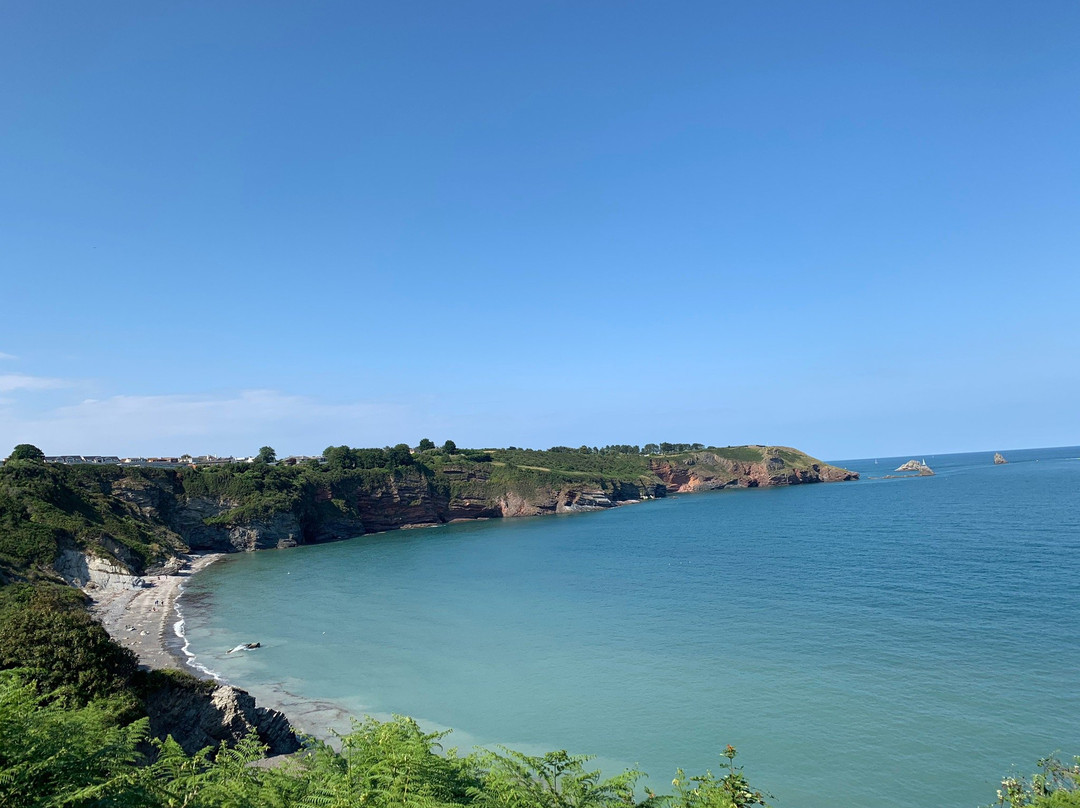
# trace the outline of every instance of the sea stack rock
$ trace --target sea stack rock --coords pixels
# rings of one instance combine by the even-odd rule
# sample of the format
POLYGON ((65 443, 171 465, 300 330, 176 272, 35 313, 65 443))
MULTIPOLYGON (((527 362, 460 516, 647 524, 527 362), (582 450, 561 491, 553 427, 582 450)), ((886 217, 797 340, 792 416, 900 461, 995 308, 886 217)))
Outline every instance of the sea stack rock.
POLYGON ((922 476, 929 476, 935 474, 925 462, 912 459, 903 464, 895 470, 898 472, 905 472, 912 471, 917 472, 922 476))
POLYGON ((1007 464, 1008 462, 1000 452, 996 452, 993 459, 994 464, 1007 464))

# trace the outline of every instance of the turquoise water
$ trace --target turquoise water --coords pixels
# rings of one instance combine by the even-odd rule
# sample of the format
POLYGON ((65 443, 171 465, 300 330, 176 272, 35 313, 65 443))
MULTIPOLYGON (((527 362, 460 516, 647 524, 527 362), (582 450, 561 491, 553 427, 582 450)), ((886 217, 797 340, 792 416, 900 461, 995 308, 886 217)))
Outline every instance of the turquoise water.
POLYGON ((230 557, 194 577, 184 598, 187 638, 199 662, 237 684, 334 702, 357 714, 408 713, 435 727, 454 727, 457 745, 501 743, 530 752, 558 748, 593 754, 610 773, 639 764, 665 790, 678 765, 692 773, 714 768, 724 744, 735 744, 751 782, 775 795, 777 806, 974 806, 992 802, 999 780, 1014 764, 1025 773, 1049 751, 1080 752, 1080 448, 1008 451, 1009 465, 992 466, 990 453, 925 457, 936 477, 893 480, 868 478, 888 473, 907 457, 844 462, 865 475, 861 482, 685 495, 598 513, 466 524, 370 536, 339 543, 230 557), (264 648, 244 654, 223 653, 238 643, 258 640, 264 648))

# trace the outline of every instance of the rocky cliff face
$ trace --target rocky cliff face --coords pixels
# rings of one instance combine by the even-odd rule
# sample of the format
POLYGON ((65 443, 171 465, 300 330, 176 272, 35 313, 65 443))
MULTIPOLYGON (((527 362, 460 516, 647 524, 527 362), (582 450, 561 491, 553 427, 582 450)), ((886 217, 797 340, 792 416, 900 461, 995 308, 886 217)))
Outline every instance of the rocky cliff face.
MULTIPOLYGON (((563 476, 538 473, 534 480, 520 468, 511 475, 495 466, 468 464, 442 467, 437 473, 423 472, 415 467, 359 482, 336 482, 316 491, 294 509, 253 516, 239 516, 231 523, 226 516, 244 503, 227 497, 187 496, 177 478, 122 478, 114 482, 111 493, 153 523, 164 526, 192 551, 239 552, 337 540, 387 530, 434 525, 465 519, 508 518, 610 508, 626 502, 662 497, 671 492, 688 492, 733 487, 758 487, 857 479, 857 474, 820 462, 785 447, 755 447, 762 453, 760 461, 740 461, 708 451, 650 461, 649 472, 636 480, 563 476)), ((75 559, 69 559, 70 577, 85 578, 89 570, 74 568, 75 559)))
POLYGON ((74 548, 63 548, 53 563, 53 568, 69 585, 81 588, 124 589, 138 589, 145 585, 142 578, 132 574, 132 565, 124 565, 109 558, 102 558, 74 548))
POLYGON ((438 524, 448 521, 449 500, 440 495, 423 474, 413 471, 390 478, 384 485, 373 489, 357 488, 351 493, 352 504, 359 516, 363 532, 375 532, 404 527, 438 524))
POLYGON ((659 459, 651 462, 651 469, 664 483, 670 493, 721 489, 731 487, 752 488, 766 486, 778 486, 822 482, 832 482, 858 479, 857 473, 809 459, 806 465, 791 465, 780 456, 779 451, 788 451, 779 446, 774 453, 766 449, 760 462, 747 462, 720 456, 711 452, 699 452, 674 461, 659 459))
POLYGON ((124 477, 112 485, 112 495, 134 506, 147 520, 163 523, 183 540, 187 547, 194 551, 233 552, 293 546, 303 542, 303 532, 298 516, 288 512, 272 514, 229 525, 207 524, 207 520, 216 518, 238 507, 240 502, 226 497, 186 496, 178 485, 168 480, 155 481, 124 477))
MULTIPOLYGON (((616 481, 601 485, 587 483, 531 486, 526 490, 510 490, 494 481, 489 473, 480 468, 444 468, 439 482, 416 472, 408 472, 375 489, 359 488, 345 494, 358 518, 348 519, 341 514, 316 516, 305 535, 308 540, 318 541, 406 527, 417 527, 478 518, 507 518, 610 508, 626 501, 647 499, 665 495, 666 490, 663 486, 616 481)), ((320 499, 329 500, 328 492, 320 499)))
POLYGON ((287 754, 298 750, 300 745, 286 717, 280 712, 256 706, 254 698, 245 691, 226 685, 216 686, 203 682, 167 682, 148 694, 146 700, 152 736, 162 738, 170 734, 189 755, 207 746, 218 747, 222 742, 232 747, 254 729, 262 743, 268 746, 270 755, 287 754))

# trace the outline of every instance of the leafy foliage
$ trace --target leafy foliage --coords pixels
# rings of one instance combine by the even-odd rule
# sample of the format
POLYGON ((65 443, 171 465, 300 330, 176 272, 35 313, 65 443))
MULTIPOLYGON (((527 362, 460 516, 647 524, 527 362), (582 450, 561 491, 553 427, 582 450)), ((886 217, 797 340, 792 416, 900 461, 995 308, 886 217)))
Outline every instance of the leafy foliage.
POLYGON ((78 593, 57 587, 24 585, 6 588, 0 601, 0 669, 21 668, 34 678, 45 691, 52 691, 74 703, 85 703, 89 700, 114 695, 125 690, 137 666, 136 655, 112 641, 103 627, 82 608, 82 603, 70 596, 78 593))
POLYGON ((305 761, 304 773, 308 791, 298 803, 303 806, 337 806, 370 805, 376 808, 395 806, 444 806, 465 804, 468 790, 475 780, 469 770, 469 764, 453 755, 441 756, 439 742, 446 733, 424 733, 412 719, 398 716, 385 724, 369 718, 354 725, 351 733, 341 737, 341 752, 336 752, 329 745, 318 743, 305 761))
POLYGON ((37 447, 31 444, 20 444, 15 446, 8 460, 16 460, 43 461, 45 456, 43 451, 37 447))
POLYGON ((1065 765, 1054 755, 1038 761, 1040 771, 1029 778, 1008 777, 1003 778, 996 805, 1011 808, 1080 808, 1080 756, 1074 758, 1073 765, 1065 765))
POLYGON ((413 719, 397 716, 385 723, 368 718, 338 738, 340 750, 313 740, 307 750, 282 767, 252 767, 267 751, 253 733, 233 748, 205 748, 189 756, 172 738, 147 740, 148 722, 144 718, 123 726, 115 722, 116 708, 106 700, 66 709, 54 698, 45 698, 19 674, 0 673, 0 806, 186 806, 190 808, 239 808, 243 806, 314 808, 626 808, 741 808, 752 803, 721 800, 725 786, 704 778, 693 792, 682 790, 675 797, 637 796, 635 788, 642 774, 632 770, 608 779, 585 766, 590 758, 557 751, 534 757, 510 750, 480 751, 465 757, 440 747, 446 732, 424 733, 413 719))
POLYGON ((125 727, 115 725, 115 709, 107 703, 96 703, 76 709, 64 709, 56 698, 44 699, 33 684, 11 673, 0 673, 0 806, 22 806, 87 805, 103 804, 107 796, 124 790, 132 781, 139 758, 137 747, 146 737, 149 722, 145 718, 125 727))
POLYGON ((672 783, 676 790, 675 799, 680 808, 748 808, 755 805, 767 806, 764 794, 751 788, 740 767, 735 767, 736 748, 728 745, 721 755, 727 759, 728 772, 718 779, 708 770, 705 775, 687 778, 681 768, 672 783))
POLYGON ((391 467, 406 466, 412 465, 414 461, 412 455, 411 451, 407 444, 401 443, 385 451, 387 464, 391 467))
POLYGON ((635 786, 643 773, 631 770, 610 779, 602 779, 599 771, 586 770, 585 765, 591 758, 587 756, 571 756, 564 750, 550 752, 541 756, 531 756, 503 748, 501 753, 487 752, 480 754, 481 784, 470 791, 477 805, 483 808, 622 808, 628 805, 644 805, 658 801, 651 793, 645 803, 636 803, 635 786))

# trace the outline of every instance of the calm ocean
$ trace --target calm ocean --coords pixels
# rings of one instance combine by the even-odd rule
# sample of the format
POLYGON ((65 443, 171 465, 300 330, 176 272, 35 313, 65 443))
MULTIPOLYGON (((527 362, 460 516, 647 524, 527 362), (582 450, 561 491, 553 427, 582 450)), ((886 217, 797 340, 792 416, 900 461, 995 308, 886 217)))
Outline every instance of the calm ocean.
POLYGON ((598 513, 466 524, 364 537, 340 543, 229 557, 193 578, 182 601, 190 650, 199 663, 258 695, 276 690, 339 704, 356 715, 409 714, 431 727, 454 727, 450 745, 503 744, 529 752, 561 748, 593 755, 610 774, 635 765, 650 773, 653 787, 666 791, 677 766, 692 774, 719 768, 719 751, 734 743, 751 783, 772 793, 779 808, 924 805, 971 808, 992 802, 1001 774, 1032 769, 1037 758, 1059 749, 1067 756, 1080 751, 1080 448, 1005 451, 1009 465, 993 466, 991 452, 925 457, 936 477, 878 480, 909 457, 841 462, 864 475, 859 482, 685 495, 598 513), (257 651, 227 655, 226 650, 249 640, 263 643, 257 651))

